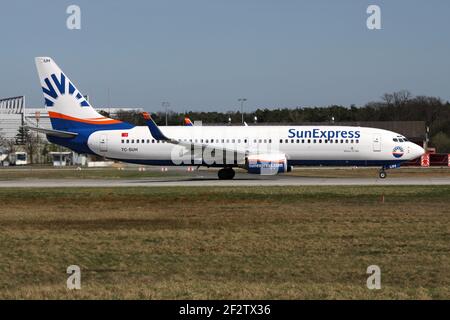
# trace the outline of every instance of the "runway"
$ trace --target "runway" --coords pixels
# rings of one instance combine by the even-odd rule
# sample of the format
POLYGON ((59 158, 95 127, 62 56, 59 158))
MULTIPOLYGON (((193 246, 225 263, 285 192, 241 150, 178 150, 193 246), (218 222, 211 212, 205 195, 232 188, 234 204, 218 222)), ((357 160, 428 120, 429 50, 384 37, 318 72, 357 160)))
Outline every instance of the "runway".
POLYGON ((450 185, 450 177, 395 177, 383 179, 371 178, 342 178, 298 177, 285 177, 281 176, 269 177, 250 177, 244 174, 238 174, 234 180, 220 180, 210 175, 191 177, 185 178, 185 177, 125 179, 32 179, 0 180, 0 188, 42 188, 49 187, 54 188, 97 187, 179 187, 183 186, 192 187, 215 187, 246 186, 250 187, 255 186, 332 186, 371 186, 416 185, 450 185))

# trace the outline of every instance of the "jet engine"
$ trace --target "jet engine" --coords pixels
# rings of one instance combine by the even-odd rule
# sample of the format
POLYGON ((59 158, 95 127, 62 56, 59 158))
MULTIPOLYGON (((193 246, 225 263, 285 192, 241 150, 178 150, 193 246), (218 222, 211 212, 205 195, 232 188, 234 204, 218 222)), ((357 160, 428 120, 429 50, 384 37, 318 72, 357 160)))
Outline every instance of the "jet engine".
POLYGON ((262 154, 248 155, 245 161, 245 169, 251 174, 271 175, 275 175, 279 173, 284 173, 292 171, 292 166, 288 166, 287 159, 285 154, 273 154, 270 153, 266 154, 262 154))

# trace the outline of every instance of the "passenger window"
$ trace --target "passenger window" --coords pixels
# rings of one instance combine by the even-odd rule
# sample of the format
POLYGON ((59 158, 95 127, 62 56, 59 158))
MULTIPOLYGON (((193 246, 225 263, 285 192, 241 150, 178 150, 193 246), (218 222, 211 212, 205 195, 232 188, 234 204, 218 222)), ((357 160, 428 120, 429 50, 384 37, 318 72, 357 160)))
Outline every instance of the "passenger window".
POLYGON ((262 143, 262 140, 260 139, 257 141, 260 143, 262 143))
POLYGON ((155 143, 155 140, 154 139, 150 140, 153 142, 151 143, 155 143))
POLYGON ((312 143, 311 142, 310 138, 309 140, 308 138, 308 144, 312 143))
POLYGON ((300 141, 298 138, 296 141, 297 145, 300 141))
POLYGON ((287 139, 285 139, 285 143, 289 143, 289 140, 287 139))
POLYGON ((318 142, 317 141, 315 138, 313 141, 314 144, 318 142))
POLYGON ((131 143, 134 143, 134 139, 133 140, 132 138, 131 143))
POLYGON ((124 142, 123 138, 121 141, 122 145, 124 142))
POLYGON ((344 142, 344 140, 342 138, 340 142, 342 145, 344 142))
POLYGON ((358 138, 357 140, 354 141, 358 144, 359 142, 358 138))
POLYGON ((238 139, 238 143, 241 143, 241 139, 238 139))
POLYGON ((280 139, 280 144, 283 143, 283 139, 280 139))
POLYGON ((265 143, 267 143, 267 140, 265 139, 262 141, 265 143))
POLYGON ((273 140, 269 139, 269 143, 272 143, 272 141, 273 140))
POLYGON ((301 143, 304 144, 305 142, 305 140, 303 138, 301 143))
POLYGON ((317 140, 320 142, 318 143, 322 143, 322 140, 321 139, 317 140))
POLYGON ((348 145, 349 141, 348 138, 347 140, 346 138, 345 143, 347 143, 348 145))
POLYGON ((232 139, 232 143, 235 143, 235 139, 232 139))
POLYGON ((127 139, 126 141, 127 145, 129 143, 129 139, 127 139))

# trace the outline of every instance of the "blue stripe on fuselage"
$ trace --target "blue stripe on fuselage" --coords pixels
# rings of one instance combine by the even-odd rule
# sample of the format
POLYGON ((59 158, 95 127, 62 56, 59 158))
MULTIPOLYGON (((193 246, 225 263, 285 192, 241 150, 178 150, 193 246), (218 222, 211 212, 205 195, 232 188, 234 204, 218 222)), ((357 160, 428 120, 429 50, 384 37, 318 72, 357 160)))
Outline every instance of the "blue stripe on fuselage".
MULTIPOLYGON (((372 167, 385 167, 393 165, 399 165, 405 161, 391 160, 288 160, 288 165, 293 166, 349 166, 372 167)), ((174 164, 171 160, 151 160, 129 159, 112 159, 115 160, 131 163, 146 165, 154 165, 175 166, 179 166, 174 164)), ((209 167, 224 167, 224 164, 213 164, 209 167)), ((186 163, 188 164, 182 164, 182 166, 194 166, 199 164, 191 163, 192 164, 186 163)))

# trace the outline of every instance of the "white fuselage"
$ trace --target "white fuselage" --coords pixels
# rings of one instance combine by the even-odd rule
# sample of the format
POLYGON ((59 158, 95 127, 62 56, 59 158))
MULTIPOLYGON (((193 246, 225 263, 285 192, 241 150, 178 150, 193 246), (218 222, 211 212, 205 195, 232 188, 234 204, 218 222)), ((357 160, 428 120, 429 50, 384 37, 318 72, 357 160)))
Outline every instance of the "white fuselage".
MULTIPOLYGON (((210 147, 215 147, 244 152, 248 155, 261 154, 284 154, 291 165, 371 165, 375 166, 415 159, 425 153, 421 147, 404 139, 401 135, 386 130, 360 127, 319 126, 169 126, 160 128, 165 135, 184 143, 201 144, 210 147)), ((128 130, 103 130, 92 133, 88 139, 88 146, 94 153, 108 158, 137 163, 173 165, 174 148, 180 148, 179 145, 155 140, 147 126, 139 126, 128 130)))

